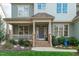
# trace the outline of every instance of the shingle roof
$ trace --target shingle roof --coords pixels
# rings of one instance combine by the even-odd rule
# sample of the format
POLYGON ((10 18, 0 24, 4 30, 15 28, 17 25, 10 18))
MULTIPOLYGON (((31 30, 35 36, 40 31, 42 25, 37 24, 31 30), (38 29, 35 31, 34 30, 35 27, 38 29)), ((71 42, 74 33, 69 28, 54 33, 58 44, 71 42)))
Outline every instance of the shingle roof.
POLYGON ((47 13, 38 13, 34 15, 31 17, 38 18, 53 18, 55 17, 47 13))
POLYGON ((77 11, 76 16, 77 18, 79 15, 79 11, 77 11))
POLYGON ((14 20, 19 21, 31 20, 31 18, 27 17, 19 17, 21 18, 18 17, 16 18, 4 18, 5 21, 16 21, 14 20))
POLYGON ((79 11, 77 11, 76 15, 73 19, 72 22, 73 20, 73 22, 78 20, 79 18, 79 11))
POLYGON ((36 14, 31 17, 22 17, 10 18, 4 18, 5 21, 16 21, 14 20, 18 21, 22 21, 25 20, 23 21, 30 20, 31 20, 35 18, 40 18, 38 19, 42 18, 46 18, 45 19, 49 18, 54 19, 54 16, 51 15, 47 13, 38 13, 36 14))

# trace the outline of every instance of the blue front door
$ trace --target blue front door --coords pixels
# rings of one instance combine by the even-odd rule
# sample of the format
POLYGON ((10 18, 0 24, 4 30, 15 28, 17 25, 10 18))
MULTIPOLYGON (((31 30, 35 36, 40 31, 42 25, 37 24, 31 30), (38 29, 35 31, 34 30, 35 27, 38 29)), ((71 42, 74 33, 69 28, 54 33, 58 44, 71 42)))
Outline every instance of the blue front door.
POLYGON ((44 38, 44 27, 39 27, 39 37, 40 39, 44 38))

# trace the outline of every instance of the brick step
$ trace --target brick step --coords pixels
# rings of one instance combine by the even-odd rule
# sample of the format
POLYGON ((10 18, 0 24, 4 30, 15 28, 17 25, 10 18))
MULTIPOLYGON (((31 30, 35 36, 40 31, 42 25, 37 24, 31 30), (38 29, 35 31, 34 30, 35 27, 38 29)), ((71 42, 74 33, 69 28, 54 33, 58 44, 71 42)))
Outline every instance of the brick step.
POLYGON ((35 43, 35 47, 50 47, 50 45, 48 41, 36 41, 35 43))

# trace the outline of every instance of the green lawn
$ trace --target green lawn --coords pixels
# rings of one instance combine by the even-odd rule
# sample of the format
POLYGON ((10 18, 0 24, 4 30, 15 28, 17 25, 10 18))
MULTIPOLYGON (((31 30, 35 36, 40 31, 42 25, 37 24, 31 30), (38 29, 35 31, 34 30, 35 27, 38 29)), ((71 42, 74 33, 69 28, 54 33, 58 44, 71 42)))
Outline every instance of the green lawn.
POLYGON ((78 55, 76 53, 68 52, 45 52, 33 51, 0 51, 0 56, 73 56, 78 55))

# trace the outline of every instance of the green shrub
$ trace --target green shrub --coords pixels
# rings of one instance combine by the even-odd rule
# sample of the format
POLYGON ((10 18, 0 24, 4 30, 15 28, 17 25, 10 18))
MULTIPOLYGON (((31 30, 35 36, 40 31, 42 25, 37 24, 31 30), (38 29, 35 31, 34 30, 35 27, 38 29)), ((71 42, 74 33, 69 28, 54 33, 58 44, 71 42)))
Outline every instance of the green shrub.
POLYGON ((26 47, 31 46, 31 45, 30 41, 22 39, 21 38, 18 42, 19 45, 21 46, 25 46, 26 47))
POLYGON ((26 40, 24 45, 27 47, 28 46, 32 46, 31 42, 27 40, 26 40))
POLYGON ((19 43, 17 42, 13 39, 10 40, 10 41, 13 45, 17 45, 19 43))
POLYGON ((78 46, 79 44, 79 40, 77 40, 78 46))
POLYGON ((45 40, 48 41, 48 37, 46 37, 45 40))
POLYGON ((59 44, 58 41, 58 39, 56 39, 56 36, 52 36, 52 45, 55 46, 59 44))
POLYGON ((63 44, 61 45, 64 45, 65 38, 68 42, 68 45, 73 46, 78 46, 79 42, 76 38, 72 37, 67 37, 69 38, 65 37, 62 37, 64 36, 56 38, 56 36, 52 36, 52 45, 54 46, 63 44))
POLYGON ((79 45, 75 48, 78 50, 79 50, 79 45))
POLYGON ((78 40, 77 39, 73 37, 69 37, 68 40, 69 38, 69 42, 71 46, 78 46, 78 40))
POLYGON ((79 55, 79 44, 76 48, 79 55))
POLYGON ((4 23, 1 19, 0 17, 0 44, 3 39, 4 41, 5 35, 5 29, 4 31, 5 27, 4 23))
POLYGON ((59 45, 62 44, 64 45, 65 36, 64 38, 63 36, 58 38, 57 37, 59 45))
POLYGON ((24 40, 22 39, 21 38, 18 42, 19 45, 22 46, 24 45, 24 40))
POLYGON ((3 49, 12 49, 13 48, 13 44, 11 43, 9 42, 11 41, 5 41, 7 42, 3 45, 3 49))

